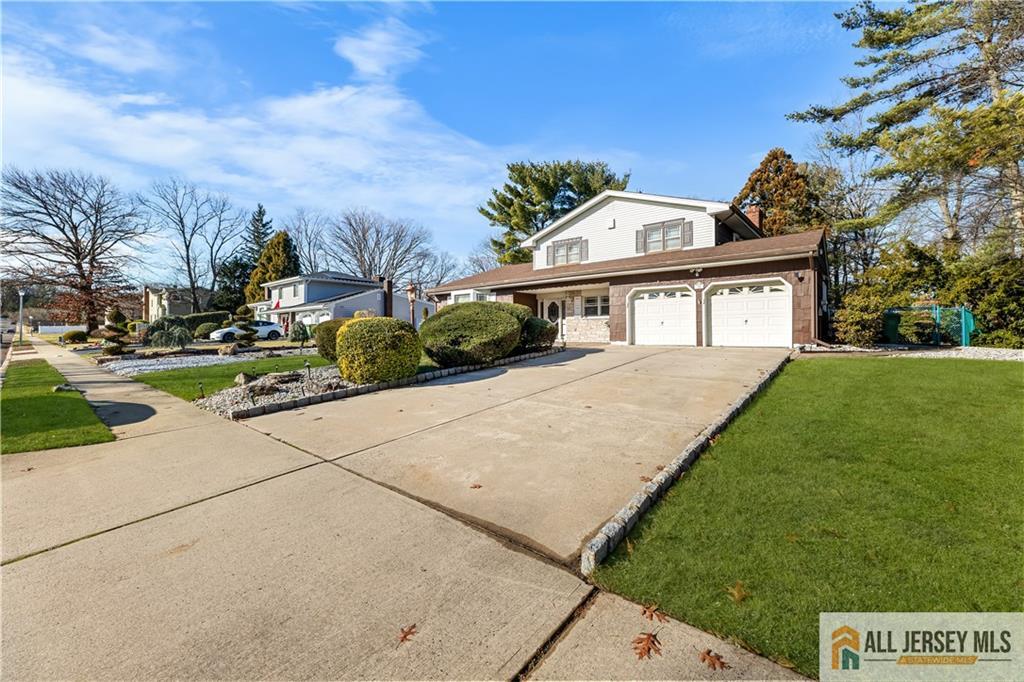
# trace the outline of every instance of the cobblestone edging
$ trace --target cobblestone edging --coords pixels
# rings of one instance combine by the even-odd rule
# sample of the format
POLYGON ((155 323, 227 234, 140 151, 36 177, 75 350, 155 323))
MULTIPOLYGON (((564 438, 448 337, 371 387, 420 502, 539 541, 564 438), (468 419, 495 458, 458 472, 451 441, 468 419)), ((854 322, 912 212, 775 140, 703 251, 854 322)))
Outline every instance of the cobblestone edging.
POLYGON ((724 430, 729 423, 750 403, 752 399, 774 379, 786 364, 799 353, 793 352, 784 358, 772 369, 759 379, 757 383, 727 408, 723 414, 693 439, 680 454, 651 480, 584 545, 580 559, 580 572, 588 577, 595 569, 625 537, 645 512, 685 473, 690 469, 713 438, 724 430))
POLYGON ((504 358, 491 363, 440 369, 401 379, 371 384, 367 384, 275 403, 270 403, 232 411, 229 417, 233 420, 244 419, 341 399, 378 391, 431 381, 440 378, 488 368, 502 366, 522 361, 546 356, 561 352, 565 349, 558 347, 547 350, 504 358))

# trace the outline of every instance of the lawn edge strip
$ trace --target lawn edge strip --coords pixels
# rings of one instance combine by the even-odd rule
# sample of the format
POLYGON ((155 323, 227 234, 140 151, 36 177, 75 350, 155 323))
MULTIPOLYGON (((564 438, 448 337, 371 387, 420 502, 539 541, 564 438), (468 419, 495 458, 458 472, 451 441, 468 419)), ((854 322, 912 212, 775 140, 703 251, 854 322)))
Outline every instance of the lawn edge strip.
POLYGON ((235 421, 307 406, 414 384, 427 382, 440 378, 479 370, 487 368, 501 366, 555 354, 563 351, 565 347, 560 347, 500 359, 491 363, 471 365, 433 370, 400 379, 356 386, 279 402, 272 402, 231 411, 229 419, 235 421))
POLYGON ((676 458, 647 483, 592 537, 583 546, 580 556, 580 574, 589 577, 600 563, 610 554, 639 520, 683 474, 691 468, 714 437, 721 433, 750 403, 756 395, 766 388, 782 370, 786 364, 798 355, 800 351, 793 351, 784 357, 725 410, 721 416, 709 425, 689 443, 676 458))

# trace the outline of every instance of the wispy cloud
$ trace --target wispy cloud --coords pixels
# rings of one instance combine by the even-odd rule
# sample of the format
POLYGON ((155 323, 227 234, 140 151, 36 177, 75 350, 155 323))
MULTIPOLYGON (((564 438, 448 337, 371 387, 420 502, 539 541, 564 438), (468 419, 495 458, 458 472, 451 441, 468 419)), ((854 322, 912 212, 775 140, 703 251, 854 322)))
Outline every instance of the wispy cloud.
POLYGON ((355 33, 339 36, 334 45, 335 53, 352 63, 356 78, 367 81, 380 81, 393 80, 398 74, 421 59, 424 53, 420 48, 429 41, 423 34, 413 29, 396 17, 390 16, 355 33))

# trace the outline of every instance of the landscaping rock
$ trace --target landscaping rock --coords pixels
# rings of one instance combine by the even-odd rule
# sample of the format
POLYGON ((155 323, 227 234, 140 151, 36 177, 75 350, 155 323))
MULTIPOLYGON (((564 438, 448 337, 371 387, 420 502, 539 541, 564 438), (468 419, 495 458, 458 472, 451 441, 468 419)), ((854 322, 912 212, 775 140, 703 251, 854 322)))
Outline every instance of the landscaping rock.
POLYGON ((234 384, 237 386, 242 386, 250 383, 256 380, 258 378, 256 376, 245 372, 240 372, 234 379, 234 384))
POLYGON ((66 383, 61 384, 53 386, 53 392, 71 392, 78 391, 78 389, 71 385, 66 383))
POLYGON ((239 348, 237 343, 231 343, 221 346, 218 350, 218 355, 223 356, 235 356, 238 352, 238 348, 239 348))

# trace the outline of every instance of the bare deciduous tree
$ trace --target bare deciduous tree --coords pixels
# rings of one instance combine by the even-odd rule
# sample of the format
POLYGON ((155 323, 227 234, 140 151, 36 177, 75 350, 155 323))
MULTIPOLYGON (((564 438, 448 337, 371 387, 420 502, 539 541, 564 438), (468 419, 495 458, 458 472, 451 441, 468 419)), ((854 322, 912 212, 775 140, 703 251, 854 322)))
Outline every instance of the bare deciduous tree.
POLYGON ((329 222, 324 215, 316 211, 299 208, 295 213, 285 224, 285 229, 291 237, 298 253, 301 273, 308 274, 320 271, 327 266, 326 244, 325 237, 329 222))
POLYGON ((29 283, 55 286, 69 293, 89 329, 95 329, 105 308, 127 289, 125 266, 140 263, 135 250, 149 230, 135 199, 123 194, 106 178, 79 171, 53 169, 29 172, 10 167, 3 170, 2 203, 0 242, 6 261, 4 270, 14 266, 29 283))
POLYGON ((431 235, 427 230, 408 221, 389 219, 375 212, 363 209, 347 210, 331 224, 327 252, 331 259, 340 269, 366 277, 380 275, 398 282, 409 282, 423 268, 425 261, 431 257, 431 235))
POLYGON ((498 258, 491 245, 490 239, 484 239, 466 258, 465 265, 463 270, 466 276, 470 275, 485 272, 496 268, 500 266, 498 258))
POLYGON ((226 195, 219 195, 210 197, 210 208, 211 218, 200 235, 205 242, 211 292, 216 292, 219 278, 220 269, 228 254, 243 232, 245 225, 245 216, 243 211, 234 208, 226 195))
POLYGON ((415 272, 408 278, 417 288, 420 295, 426 290, 440 285, 457 277, 462 273, 464 267, 452 253, 444 251, 430 253, 424 258, 415 272))

